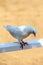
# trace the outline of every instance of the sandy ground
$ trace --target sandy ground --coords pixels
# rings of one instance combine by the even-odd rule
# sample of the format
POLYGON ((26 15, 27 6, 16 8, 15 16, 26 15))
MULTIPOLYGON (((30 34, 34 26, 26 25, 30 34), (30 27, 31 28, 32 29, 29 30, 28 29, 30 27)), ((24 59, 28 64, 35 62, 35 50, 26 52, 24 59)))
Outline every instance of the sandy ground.
POLYGON ((26 40, 30 39, 43 38, 43 29, 42 31, 43 27, 43 0, 0 0, 0 39, 0 43, 8 42, 12 41, 10 42, 14 41, 18 41, 15 39, 3 28, 1 26, 6 25, 10 25, 17 26, 24 25, 25 24, 30 25, 36 28, 37 32, 37 36, 35 38, 32 34, 30 37, 26 38, 26 40))
POLYGON ((13 52, 1 53, 0 54, 0 65, 43 65, 43 48, 38 48, 36 49, 31 49, 19 51, 13 52))
MULTIPOLYGON (((36 39, 43 38, 43 0, 0 0, 0 43, 10 42, 14 41, 12 42, 17 41, 17 40, 12 37, 2 26, 5 25, 10 25, 17 26, 24 25, 25 24, 30 25, 36 28, 37 32, 37 36, 35 37, 32 35, 27 38, 26 39, 26 40, 31 39, 36 39)), ((37 49, 23 50, 21 51, 11 52, 7 53, 9 52, 5 53, 0 53, 0 65, 43 65, 43 48, 39 48, 37 49)))

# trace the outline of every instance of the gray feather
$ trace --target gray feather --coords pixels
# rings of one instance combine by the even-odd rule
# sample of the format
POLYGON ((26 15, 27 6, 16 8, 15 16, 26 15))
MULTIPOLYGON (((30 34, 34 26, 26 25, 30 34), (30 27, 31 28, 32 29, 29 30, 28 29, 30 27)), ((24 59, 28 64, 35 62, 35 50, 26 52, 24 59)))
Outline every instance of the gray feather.
POLYGON ((21 40, 27 37, 31 34, 33 34, 33 31, 36 35, 36 30, 32 27, 27 25, 19 26, 13 26, 7 25, 2 27, 6 28, 7 31, 14 37, 19 40, 21 40))

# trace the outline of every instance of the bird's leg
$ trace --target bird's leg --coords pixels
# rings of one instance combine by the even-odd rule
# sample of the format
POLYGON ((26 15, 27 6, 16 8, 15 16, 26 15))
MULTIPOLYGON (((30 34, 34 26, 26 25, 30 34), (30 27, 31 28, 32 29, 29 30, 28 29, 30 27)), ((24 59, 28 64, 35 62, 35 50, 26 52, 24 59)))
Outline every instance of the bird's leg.
POLYGON ((24 46, 27 45, 28 45, 26 41, 25 43, 22 39, 22 42, 24 46))
POLYGON ((21 40, 24 46, 27 45, 28 45, 28 43, 23 41, 24 40, 21 40))
POLYGON ((19 47, 23 49, 23 46, 28 45, 28 43, 23 41, 22 39, 20 42, 20 44, 21 46, 19 47))
POLYGON ((23 45, 25 45, 21 42, 23 41, 20 41, 20 45, 22 46, 19 47, 23 49, 23 45))

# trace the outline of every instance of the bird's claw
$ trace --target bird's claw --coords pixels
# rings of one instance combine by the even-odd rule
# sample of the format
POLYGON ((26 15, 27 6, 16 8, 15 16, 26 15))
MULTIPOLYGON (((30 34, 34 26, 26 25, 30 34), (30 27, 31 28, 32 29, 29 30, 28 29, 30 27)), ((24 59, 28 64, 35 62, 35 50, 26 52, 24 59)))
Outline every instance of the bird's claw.
POLYGON ((23 41, 21 42, 20 43, 21 46, 19 47, 23 49, 23 46, 28 45, 28 43, 23 41))

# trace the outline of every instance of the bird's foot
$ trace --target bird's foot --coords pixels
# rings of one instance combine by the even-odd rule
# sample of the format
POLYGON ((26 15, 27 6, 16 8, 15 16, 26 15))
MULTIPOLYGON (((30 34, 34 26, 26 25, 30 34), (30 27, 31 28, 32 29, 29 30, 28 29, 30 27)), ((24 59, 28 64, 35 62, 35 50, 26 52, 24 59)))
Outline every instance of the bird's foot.
POLYGON ((20 43, 21 46, 19 47, 23 49, 23 46, 28 45, 28 44, 29 43, 22 41, 20 43))
POLYGON ((23 41, 21 42, 25 45, 23 46, 28 45, 28 43, 23 41))

